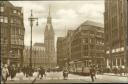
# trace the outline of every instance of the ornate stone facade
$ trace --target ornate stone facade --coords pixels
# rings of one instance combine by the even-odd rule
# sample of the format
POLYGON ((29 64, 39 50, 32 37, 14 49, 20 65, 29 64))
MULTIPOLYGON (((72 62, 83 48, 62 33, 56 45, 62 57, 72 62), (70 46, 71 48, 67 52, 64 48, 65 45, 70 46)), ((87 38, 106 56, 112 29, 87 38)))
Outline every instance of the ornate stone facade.
POLYGON ((3 63, 6 63, 18 65, 23 64, 22 61, 23 63, 23 57, 24 41, 24 36, 25 30, 23 20, 23 15, 22 8, 20 7, 16 7, 13 5, 8 1, 1 1, 0 4, 0 25, 1 33, 0 31, 1 35, 0 33, 1 41, 1 46, 0 44, 1 49, 1 53, 0 53, 2 60, 3 63))
MULTIPOLYGON (((35 43, 33 47, 32 48, 32 67, 40 67, 41 66, 42 67, 46 67, 47 66, 47 62, 45 52, 45 47, 43 43, 35 43)), ((30 55, 30 47, 29 46, 25 46, 24 52, 24 56, 23 65, 25 66, 29 66, 29 65, 30 61, 29 63, 30 55)))

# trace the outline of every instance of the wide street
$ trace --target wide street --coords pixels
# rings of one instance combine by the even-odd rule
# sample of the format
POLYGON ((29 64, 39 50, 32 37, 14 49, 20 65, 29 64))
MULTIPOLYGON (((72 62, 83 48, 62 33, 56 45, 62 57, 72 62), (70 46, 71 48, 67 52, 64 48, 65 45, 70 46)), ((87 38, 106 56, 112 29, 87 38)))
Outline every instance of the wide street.
MULTIPOLYGON (((16 80, 9 80, 8 79, 7 84, 10 83, 14 84, 15 83, 33 83, 31 82, 38 83, 92 83, 91 78, 90 76, 83 76, 71 74, 69 74, 69 76, 67 80, 64 80, 63 77, 62 72, 49 72, 51 73, 46 73, 46 77, 45 77, 42 79, 37 78, 34 82, 33 79, 34 81, 34 77, 29 78, 25 78, 25 76, 23 80, 14 79, 16 80)), ((118 76, 114 76, 106 74, 102 75, 97 75, 95 80, 94 83, 128 83, 128 77, 118 76)))

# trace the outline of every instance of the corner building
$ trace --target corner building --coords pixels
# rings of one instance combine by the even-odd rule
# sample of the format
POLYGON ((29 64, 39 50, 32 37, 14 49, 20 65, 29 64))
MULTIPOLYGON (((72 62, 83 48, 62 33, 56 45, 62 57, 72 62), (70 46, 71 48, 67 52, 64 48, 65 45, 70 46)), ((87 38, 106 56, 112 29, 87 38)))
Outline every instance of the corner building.
POLYGON ((104 29, 102 24, 91 21, 87 20, 89 21, 86 21, 79 26, 76 30, 74 30, 71 40, 71 62, 83 61, 85 66, 90 66, 91 63, 96 65, 98 67, 102 67, 106 66, 104 64, 104 59, 105 61, 104 56, 104 29))
POLYGON ((128 66, 128 0, 105 0, 105 11, 104 15, 105 19, 104 18, 105 30, 105 45, 106 61, 106 66, 108 67, 112 67, 110 68, 115 67, 124 66, 128 66))
POLYGON ((0 31, 1 43, 0 45, 1 49, 0 55, 1 57, 2 63, 6 63, 11 64, 20 65, 24 64, 22 63, 23 61, 23 57, 24 41, 24 34, 25 30, 23 20, 23 15, 22 8, 20 7, 16 7, 8 1, 1 1, 0 4, 0 25, 1 33, 0 31))

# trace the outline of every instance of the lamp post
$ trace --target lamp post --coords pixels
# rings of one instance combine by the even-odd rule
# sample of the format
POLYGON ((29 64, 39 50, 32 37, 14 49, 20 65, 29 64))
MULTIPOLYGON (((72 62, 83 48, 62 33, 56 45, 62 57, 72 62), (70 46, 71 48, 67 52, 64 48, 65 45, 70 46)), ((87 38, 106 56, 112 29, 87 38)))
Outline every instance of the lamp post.
POLYGON ((30 21, 31 32, 31 36, 30 47, 30 57, 29 61, 30 63, 29 65, 32 69, 32 31, 33 23, 36 19, 37 20, 37 24, 36 24, 38 27, 38 18, 33 17, 33 14, 31 9, 31 14, 30 18, 27 19, 30 21))

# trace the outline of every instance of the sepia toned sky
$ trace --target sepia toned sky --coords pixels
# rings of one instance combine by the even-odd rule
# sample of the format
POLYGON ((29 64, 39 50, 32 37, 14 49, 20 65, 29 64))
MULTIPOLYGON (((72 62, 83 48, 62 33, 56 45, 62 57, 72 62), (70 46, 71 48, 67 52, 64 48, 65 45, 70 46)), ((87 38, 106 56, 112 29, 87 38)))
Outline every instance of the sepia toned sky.
POLYGON ((39 19, 39 26, 36 26, 36 21, 33 29, 33 43, 38 42, 44 42, 44 30, 46 25, 48 13, 48 9, 49 5, 51 6, 51 10, 52 22, 55 33, 55 40, 58 37, 67 35, 66 34, 66 31, 70 29, 75 29, 82 23, 87 20, 90 20, 102 23, 104 23, 104 0, 93 0, 77 1, 73 1, 69 0, 71 1, 10 1, 13 5, 23 7, 24 18, 25 32, 25 45, 30 45, 30 21, 29 23, 28 19, 30 16, 30 11, 32 8, 34 17, 38 17, 39 19))

